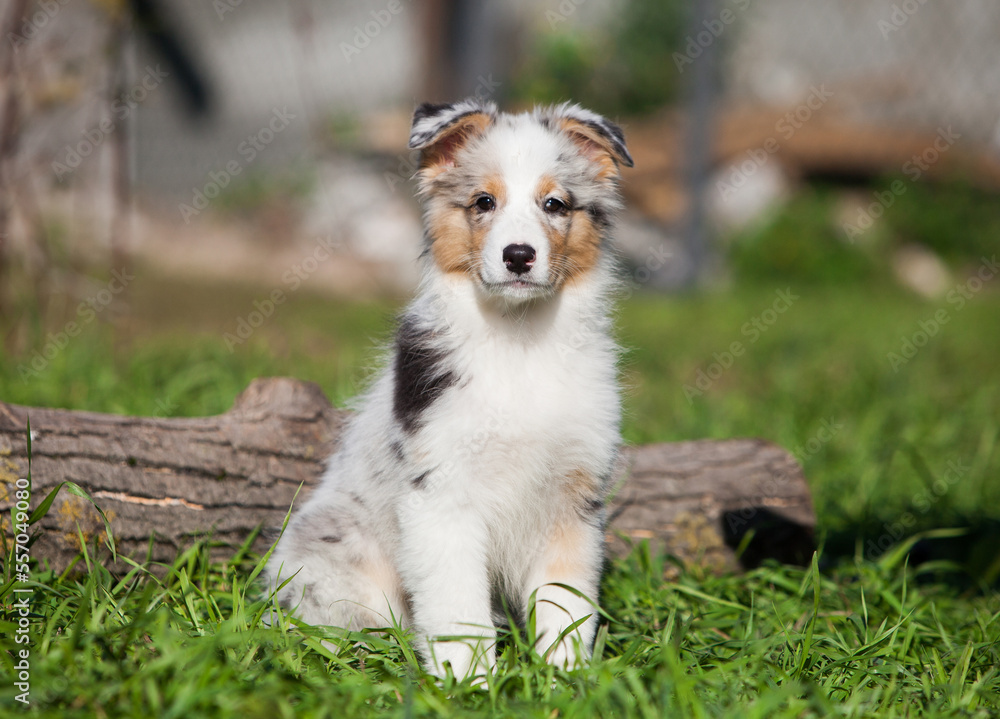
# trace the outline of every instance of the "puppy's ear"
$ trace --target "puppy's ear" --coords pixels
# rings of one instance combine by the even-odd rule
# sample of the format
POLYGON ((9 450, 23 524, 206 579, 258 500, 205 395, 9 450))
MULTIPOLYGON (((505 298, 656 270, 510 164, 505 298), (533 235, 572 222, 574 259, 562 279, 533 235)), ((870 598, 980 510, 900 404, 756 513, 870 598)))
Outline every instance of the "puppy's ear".
POLYGON ((409 141, 409 148, 421 150, 421 173, 425 179, 453 166, 456 153, 470 138, 483 132, 496 117, 497 109, 495 104, 471 98, 454 104, 435 104, 425 103, 419 106, 414 113, 409 141))
POLYGON ((619 176, 618 165, 632 167, 634 162, 626 146, 623 132, 618 126, 605 118, 581 107, 577 104, 565 103, 554 108, 551 112, 551 117, 555 124, 572 139, 582 154, 602 166, 601 177, 619 176))

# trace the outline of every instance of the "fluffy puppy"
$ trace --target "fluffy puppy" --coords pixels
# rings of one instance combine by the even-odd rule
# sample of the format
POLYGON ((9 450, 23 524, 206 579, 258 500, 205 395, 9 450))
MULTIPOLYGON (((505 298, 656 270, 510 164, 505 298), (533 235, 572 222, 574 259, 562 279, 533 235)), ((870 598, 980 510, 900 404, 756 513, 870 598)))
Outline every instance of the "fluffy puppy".
POLYGON ((419 191, 425 203, 424 274, 416 297, 402 315, 390 361, 363 398, 321 482, 287 527, 269 563, 269 577, 282 603, 308 622, 355 629, 399 624, 412 629, 428 670, 444 677, 448 663, 458 678, 485 671, 495 662, 495 609, 503 600, 523 617, 534 610, 539 649, 555 665, 573 665, 589 656, 597 622, 596 602, 603 559, 605 500, 619 448, 620 401, 616 377, 617 348, 609 333, 610 295, 616 281, 608 246, 613 216, 620 206, 619 165, 633 165, 620 128, 573 103, 516 115, 499 113, 494 104, 471 99, 450 105, 421 105, 414 114, 409 146, 420 150, 419 191))

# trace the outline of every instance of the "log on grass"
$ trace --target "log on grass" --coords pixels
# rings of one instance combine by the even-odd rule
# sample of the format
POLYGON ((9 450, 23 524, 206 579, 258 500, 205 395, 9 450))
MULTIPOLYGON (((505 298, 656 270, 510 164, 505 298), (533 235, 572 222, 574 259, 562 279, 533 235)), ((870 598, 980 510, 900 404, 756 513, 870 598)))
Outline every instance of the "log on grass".
MULTIPOLYGON (((170 563, 181 549, 210 534, 215 558, 223 559, 260 527, 279 529, 298 490, 299 505, 321 476, 326 456, 334 449, 350 412, 334 409, 316 384, 284 378, 254 380, 224 415, 200 418, 143 418, 0 404, 0 508, 9 509, 14 502, 16 481, 28 475, 27 425, 31 427, 32 508, 52 489, 67 479, 83 488, 108 517, 118 551, 130 557, 170 563)), ((810 494, 798 464, 787 451, 760 439, 730 439, 658 444, 625 448, 611 509, 607 543, 613 556, 625 554, 637 541, 650 540, 654 551, 665 550, 686 562, 706 564, 718 570, 758 564, 764 557, 802 564, 812 553, 815 521, 810 494)), ((88 500, 62 490, 40 525, 43 531, 31 549, 32 556, 60 571, 79 555, 82 540, 90 547, 103 547, 105 523, 88 500)), ((255 538, 253 548, 263 552, 268 546, 267 533, 255 538)), ((112 569, 121 572, 128 566, 119 559, 112 569)), ((4 530, 10 536, 10 515, 5 513, 4 530)))

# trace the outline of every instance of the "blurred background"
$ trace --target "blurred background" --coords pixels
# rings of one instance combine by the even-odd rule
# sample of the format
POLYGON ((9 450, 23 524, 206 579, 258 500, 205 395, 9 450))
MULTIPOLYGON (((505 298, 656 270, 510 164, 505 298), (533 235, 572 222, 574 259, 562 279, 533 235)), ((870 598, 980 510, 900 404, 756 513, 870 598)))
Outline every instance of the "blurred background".
POLYGON ((480 96, 511 110, 573 99, 622 125, 637 165, 622 176, 628 206, 617 232, 628 285, 618 327, 625 347, 626 437, 633 442, 753 435, 783 443, 804 463, 830 551, 874 556, 921 530, 963 526, 966 538, 924 543, 926 559, 947 560, 983 582, 999 577, 1000 459, 996 445, 1000 403, 1000 196, 1000 6, 989 0, 620 0, 454 0, 346 2, 235 0, 2 0, 0 18, 0 401, 142 414, 193 415, 224 411, 252 376, 284 373, 318 381, 338 404, 363 390, 398 308, 415 286, 421 222, 411 180, 418 158, 405 147, 414 104, 480 96))

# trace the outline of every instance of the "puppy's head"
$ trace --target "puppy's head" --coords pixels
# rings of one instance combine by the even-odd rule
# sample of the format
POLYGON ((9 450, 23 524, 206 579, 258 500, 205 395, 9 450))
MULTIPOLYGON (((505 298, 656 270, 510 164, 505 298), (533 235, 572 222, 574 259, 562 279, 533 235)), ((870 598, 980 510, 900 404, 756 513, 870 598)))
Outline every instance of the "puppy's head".
POLYGON ((618 189, 619 165, 633 166, 620 128, 600 116, 570 103, 521 115, 498 114, 495 104, 469 100, 449 105, 420 105, 414 114, 409 146, 422 151, 418 177, 421 194, 426 198, 426 228, 430 254, 442 271, 466 276, 489 295, 520 302, 559 291, 566 283, 587 275, 597 266, 613 213, 621 206, 618 189))

